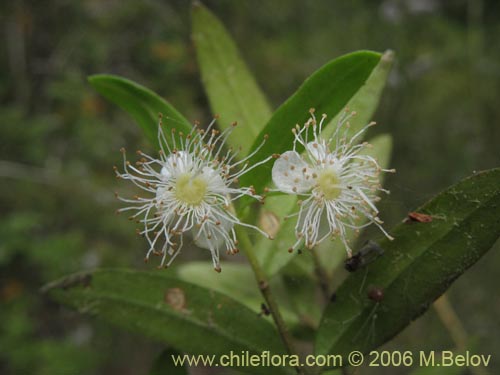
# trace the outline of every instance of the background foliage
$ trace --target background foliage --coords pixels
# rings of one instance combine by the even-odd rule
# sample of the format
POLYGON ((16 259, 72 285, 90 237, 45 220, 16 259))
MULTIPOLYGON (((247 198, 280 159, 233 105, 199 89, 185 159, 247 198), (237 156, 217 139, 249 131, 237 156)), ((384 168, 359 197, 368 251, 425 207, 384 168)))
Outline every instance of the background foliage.
MULTIPOLYGON (((147 142, 129 117, 97 94, 85 81, 88 74, 111 73, 128 77, 158 92, 193 120, 207 121, 209 104, 203 92, 190 39, 189 5, 184 1, 71 1, 53 0, 49 2, 7 1, 0 4, 0 101, 0 322, 0 373, 111 373, 130 374, 145 373, 161 349, 153 343, 73 313, 41 297, 39 286, 66 273, 98 266, 151 267, 142 265, 144 242, 135 237, 133 227, 113 213, 117 205, 112 195, 117 186, 111 167, 120 161, 119 147, 147 148, 147 142)), ((357 49, 396 50, 398 58, 375 118, 381 125, 376 131, 389 132, 395 137, 392 164, 399 172, 386 180, 392 194, 381 203, 388 228, 436 192, 477 170, 499 166, 500 73, 500 50, 491 47, 500 44, 500 7, 496 1, 356 1, 348 2, 314 2, 292 1, 253 2, 209 1, 205 2, 222 20, 236 40, 247 63, 275 108, 299 86, 306 76, 332 58, 357 49)), ((478 353, 497 353, 499 348, 498 321, 500 302, 495 282, 500 260, 498 246, 452 287, 450 297, 478 353)), ((454 346, 432 310, 386 347, 394 349, 437 350, 454 346)), ((206 260, 209 254, 185 251, 184 255, 206 260)), ((490 371, 500 368, 496 357, 490 371)))

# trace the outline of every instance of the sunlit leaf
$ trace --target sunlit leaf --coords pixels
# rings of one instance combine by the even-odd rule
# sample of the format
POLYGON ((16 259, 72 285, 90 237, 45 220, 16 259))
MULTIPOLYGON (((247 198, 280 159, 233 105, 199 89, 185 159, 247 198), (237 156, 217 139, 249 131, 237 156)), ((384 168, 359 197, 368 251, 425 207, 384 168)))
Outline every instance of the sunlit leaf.
POLYGON ((403 222, 389 232, 396 238, 393 242, 383 238, 376 241, 385 252, 376 261, 350 275, 337 291, 337 299, 327 307, 318 331, 315 351, 322 354, 329 353, 345 354, 355 349, 365 352, 379 346, 397 334, 413 320, 426 311, 430 304, 446 290, 452 282, 491 248, 500 235, 500 168, 475 174, 444 191, 416 211, 432 217, 431 222, 403 222), (378 303, 367 296, 375 290, 382 292, 383 298, 378 303))
MULTIPOLYGON (((389 50, 384 52, 379 62, 370 75, 364 84, 349 101, 346 106, 349 110, 355 111, 356 115, 349 120, 350 124, 349 132, 352 135, 356 133, 367 124, 374 119, 373 116, 378 106, 383 90, 385 87, 394 59, 394 52, 389 50)), ((324 130, 324 135, 327 136, 336 128, 333 126, 329 126, 324 130)), ((337 124, 339 119, 340 113, 330 122, 337 124)))
POLYGON ((112 75, 103 75, 92 75, 87 79, 93 87, 101 94, 109 100, 116 104, 132 116, 141 128, 146 136, 153 145, 158 146, 158 140, 157 136, 158 132, 159 114, 163 114, 163 122, 170 128, 174 128, 185 133, 189 133, 191 129, 191 125, 187 119, 170 104, 152 91, 136 83, 124 78, 112 75))
MULTIPOLYGON (((230 296, 239 302, 245 305, 257 314, 262 312, 261 305, 264 301, 260 291, 257 286, 256 280, 251 268, 248 264, 226 263, 223 266, 223 270, 220 274, 206 271, 212 268, 211 262, 194 261, 180 265, 177 269, 179 278, 230 296)), ((297 316, 290 308, 287 304, 287 297, 280 279, 276 278, 270 281, 273 292, 276 298, 280 299, 280 310, 282 315, 288 326, 292 329, 299 323, 297 316)))
POLYGON ((221 128, 226 128, 236 120, 239 124, 228 139, 228 143, 233 146, 242 148, 242 155, 246 154, 259 133, 271 116, 271 110, 264 96, 243 60, 234 42, 220 21, 206 8, 197 2, 193 7, 192 14, 193 39, 196 50, 203 83, 213 111, 221 116, 218 123, 221 128))
MULTIPOLYGON (((387 79, 394 57, 392 51, 386 51, 364 84, 359 87, 357 92, 350 98, 347 107, 356 112, 356 116, 352 117, 350 121, 350 132, 357 132, 366 124, 371 121, 387 79)), ((274 241, 261 240, 255 248, 264 268, 269 275, 274 275, 294 257, 285 251, 290 247, 294 234, 294 220, 281 222, 281 226, 274 241)), ((268 197, 262 213, 281 218, 296 210, 296 197, 288 195, 268 197)), ((387 167, 391 152, 391 140, 389 136, 376 137, 372 142, 374 146, 372 150, 374 157, 378 158, 381 167, 387 167)), ((325 243, 318 251, 327 270, 331 272, 338 263, 337 258, 343 257, 346 253, 336 250, 341 247, 336 244, 325 243), (323 251, 327 245, 329 251, 323 251)), ((334 129, 338 120, 337 116, 324 130, 325 137, 334 129)), ((350 231, 348 237, 354 243, 355 231, 350 231)), ((297 262, 305 262, 305 256, 297 262)))
MULTIPOLYGON (((256 150, 265 134, 269 134, 269 139, 251 160, 260 161, 274 153, 282 153, 292 148, 293 137, 291 130, 296 124, 303 124, 309 117, 309 109, 314 107, 319 114, 326 113, 330 118, 338 114, 365 83, 380 60, 381 54, 368 51, 359 51, 342 56, 328 63, 307 78, 298 90, 276 110, 271 118, 254 143, 251 150, 256 150)), ((272 162, 243 175, 241 180, 243 185, 254 185, 259 192, 270 182, 272 162)))

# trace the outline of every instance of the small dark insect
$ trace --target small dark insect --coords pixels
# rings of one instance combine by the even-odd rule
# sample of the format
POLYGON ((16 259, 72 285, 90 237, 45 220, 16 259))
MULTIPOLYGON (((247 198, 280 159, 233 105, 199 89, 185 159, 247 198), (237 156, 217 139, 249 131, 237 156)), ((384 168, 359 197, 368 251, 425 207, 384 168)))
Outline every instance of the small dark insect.
POLYGON ((412 222, 427 223, 432 222, 433 219, 431 215, 415 212, 410 212, 404 222, 409 223, 407 222, 412 222))
POLYGON ((384 292, 382 288, 378 287, 370 287, 367 293, 368 298, 376 302, 380 302, 383 300, 384 296, 384 292))
POLYGON ((369 240, 365 244, 360 250, 351 257, 345 260, 344 265, 345 269, 350 272, 354 272, 359 269, 371 263, 376 260, 379 256, 383 255, 384 251, 376 242, 369 240))
POLYGON ((265 316, 269 316, 271 313, 269 309, 265 303, 261 303, 261 311, 258 315, 260 316, 265 315, 265 316))
POLYGON ((298 255, 301 255, 302 254, 302 250, 300 249, 297 250, 298 255))

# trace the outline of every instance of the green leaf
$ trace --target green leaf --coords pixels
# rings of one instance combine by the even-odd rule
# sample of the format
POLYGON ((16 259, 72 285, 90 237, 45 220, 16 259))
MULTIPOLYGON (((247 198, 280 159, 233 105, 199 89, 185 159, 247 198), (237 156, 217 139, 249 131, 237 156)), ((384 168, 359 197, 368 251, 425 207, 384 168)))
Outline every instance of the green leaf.
MULTIPOLYGON (((240 264, 225 262, 222 273, 210 272, 206 272, 213 267, 211 262, 197 261, 193 261, 177 266, 177 273, 180 279, 208 288, 227 295, 232 298, 245 305, 256 313, 261 313, 261 305, 264 300, 260 291, 257 287, 255 276, 250 267, 246 264, 240 264)), ((284 289, 280 279, 276 278, 269 282, 275 296, 279 299, 281 311, 283 317, 288 326, 292 328, 299 323, 297 316, 289 307, 286 303, 284 289)))
MULTIPOLYGON (((350 124, 349 133, 352 136, 373 120, 373 116, 378 106, 382 93, 387 81, 394 59, 394 52, 389 50, 385 51, 376 67, 373 70, 366 82, 349 101, 346 107, 357 113, 349 121, 350 124)), ((335 126, 328 125, 325 129, 324 136, 327 137, 335 130, 335 126)), ((337 124, 341 113, 339 113, 330 123, 337 124)))
MULTIPOLYGON (((255 246, 254 250, 266 274, 270 277, 274 275, 292 259, 294 255, 287 251, 295 241, 294 228, 294 219, 284 220, 284 217, 296 209, 297 196, 289 195, 282 196, 271 196, 266 198, 266 202, 260 214, 261 223, 266 216, 265 222, 271 220, 279 225, 272 241, 265 238, 260 239, 255 246)), ((266 227, 261 224, 264 230, 271 232, 266 227)))
MULTIPOLYGON (((300 323, 295 330, 295 334, 301 339, 309 341, 313 340, 317 328, 321 317, 322 307, 318 302, 317 294, 315 293, 317 285, 315 279, 311 278, 310 274, 303 272, 303 269, 297 266, 299 262, 290 262, 281 275, 288 299, 291 303, 291 307, 298 317, 300 323)), ((303 254, 304 257, 312 257, 306 251, 303 254)), ((299 256, 296 259, 303 257, 299 256)))
MULTIPOLYGON (((390 51, 386 51, 366 81, 349 101, 347 105, 350 109, 356 111, 357 115, 350 119, 350 134, 357 132, 371 120, 376 109, 394 59, 394 54, 390 51)), ((261 240, 256 247, 260 259, 266 272, 271 276, 275 274, 294 257, 284 251, 291 245, 291 241, 294 237, 294 220, 282 222, 282 226, 274 241, 261 240)), ((289 195, 283 195, 268 198, 263 213, 273 214, 280 218, 292 213, 296 210, 296 197, 289 195)), ((374 145, 372 154, 383 168, 387 168, 392 148, 392 142, 389 135, 377 137, 370 142, 374 145)), ((345 253, 337 250, 344 247, 337 244, 326 244, 317 249, 327 270, 331 272, 345 253), (328 251, 324 250, 325 245, 329 247, 328 251)), ((334 130, 339 117, 335 117, 323 131, 326 137, 334 130)), ((355 232, 351 231, 349 235, 352 244, 355 239, 355 232)), ((297 262, 304 262, 304 257, 297 262)))
MULTIPOLYGON (((371 120, 376 109, 394 59, 393 51, 386 51, 364 84, 349 101, 347 105, 350 109, 356 111, 357 115, 350 119, 350 134, 356 133, 371 120)), ((296 258, 285 251, 291 244, 294 234, 294 220, 282 222, 282 226, 272 242, 262 239, 255 248, 266 272, 271 276, 281 270, 287 263, 296 258)), ((280 218, 292 213, 296 210, 296 197, 289 195, 283 195, 268 198, 262 214, 275 215, 280 218)), ((333 243, 324 242, 317 250, 327 271, 332 272, 341 259, 345 258, 345 251, 338 251, 344 247, 340 245, 341 241, 337 240, 333 243)), ((383 168, 388 168, 392 147, 392 141, 389 135, 381 135, 370 141, 373 145, 372 154, 383 168)), ((337 115, 324 130, 325 138, 334 130, 338 120, 337 115)), ((349 242, 354 243, 356 236, 355 231, 348 231, 349 242)), ((302 257, 296 261, 304 263, 310 258, 302 257)), ((313 268, 306 265, 309 271, 313 268)))
POLYGON ((176 366, 173 361, 173 356, 180 357, 184 355, 172 349, 164 349, 158 356, 155 360, 149 372, 149 375, 188 375, 188 371, 186 366, 176 366))
POLYGON ((191 129, 191 125, 187 119, 170 104, 152 91, 136 83, 124 78, 112 75, 93 75, 88 78, 89 83, 101 94, 109 100, 116 104, 132 116, 139 125, 150 142, 155 146, 159 146, 157 136, 158 132, 159 114, 163 114, 163 122, 169 126, 185 133, 189 133, 191 129))
POLYGON ((315 351, 319 354, 336 353, 344 355, 353 350, 368 351, 381 345, 397 334, 413 320, 426 311, 430 304, 446 290, 452 282, 491 248, 500 235, 500 169, 494 169, 476 174, 448 188, 416 211, 432 216, 432 222, 402 222, 391 231, 395 241, 383 239, 378 241, 385 253, 374 262, 350 275, 337 291, 337 300, 327 305, 318 332, 315 351), (370 288, 378 288, 383 292, 384 298, 377 303, 369 299, 367 295, 370 288))
POLYGON ((239 124, 228 139, 230 146, 242 148, 242 155, 246 154, 259 133, 271 116, 271 110, 264 96, 243 60, 234 42, 220 21, 206 8, 197 2, 193 7, 192 14, 192 34, 199 64, 203 83, 213 111, 221 115, 218 124, 223 129, 228 128, 235 120, 239 124))
MULTIPOLYGON (((251 353, 260 353, 266 350, 276 353, 284 353, 278 334, 273 325, 233 299, 217 292, 178 279, 169 275, 164 271, 148 272, 110 269, 84 274, 72 275, 43 288, 52 298, 77 309, 81 312, 90 314, 132 331, 163 342, 174 347, 180 351, 192 354, 205 354, 222 355, 233 351, 237 353, 247 350, 251 353)), ((267 369, 246 368, 246 372, 266 374, 267 369)), ((275 371, 285 374, 293 372, 288 368, 276 368, 275 371)))
MULTIPOLYGON (((277 109, 252 146, 251 151, 256 150, 259 146, 263 137, 268 133, 269 139, 250 161, 254 163, 262 160, 274 153, 282 153, 292 148, 294 136, 291 130, 296 124, 303 124, 309 117, 309 109, 314 107, 319 114, 325 113, 332 117, 336 115, 346 106, 349 101, 364 84, 380 60, 381 54, 369 51, 359 51, 342 56, 328 63, 311 75, 291 97, 277 109)), ((268 163, 253 170, 241 177, 241 185, 254 185, 259 192, 270 182, 272 163, 268 163)))
POLYGON ((192 261, 179 265, 176 269, 178 277, 182 280, 189 281, 197 285, 205 287, 227 295, 237 300, 256 312, 260 312, 260 304, 263 300, 260 291, 258 290, 254 275, 250 267, 245 264, 224 263, 222 273, 210 272, 206 272, 214 267, 207 261, 192 261))

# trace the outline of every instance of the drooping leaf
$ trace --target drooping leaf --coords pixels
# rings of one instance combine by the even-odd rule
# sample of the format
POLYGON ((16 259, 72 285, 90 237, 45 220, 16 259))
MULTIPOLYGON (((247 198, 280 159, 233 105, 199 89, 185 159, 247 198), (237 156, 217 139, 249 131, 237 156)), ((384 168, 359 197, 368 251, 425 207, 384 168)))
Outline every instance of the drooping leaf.
MULTIPOLYGON (((364 84, 380 60, 381 54, 369 51, 359 51, 342 56, 328 63, 307 78, 297 91, 275 111, 273 115, 252 146, 251 151, 255 150, 260 144, 263 137, 268 133, 269 139, 264 145, 254 156, 251 161, 256 162, 264 159, 273 153, 282 153, 292 148, 293 138, 292 128, 297 124, 303 124, 310 116, 309 109, 314 107, 319 114, 325 113, 332 117, 339 113, 364 84)), ((259 168, 257 168, 241 177, 242 185, 254 185, 259 192, 270 182, 272 164, 268 163, 259 168)))
POLYGON ((228 139, 230 146, 242 148, 241 154, 245 155, 271 115, 271 110, 264 96, 243 60, 232 38, 219 20, 203 5, 197 3, 193 6, 192 15, 193 29, 192 34, 202 78, 203 83, 213 111, 221 116, 217 124, 223 129, 229 127, 235 120, 239 124, 228 139))
MULTIPOLYGON (((217 292, 180 280, 161 271, 153 272, 122 270, 106 270, 102 269, 86 274, 72 275, 43 288, 52 298, 79 310, 145 336, 164 342, 180 351, 192 354, 205 354, 222 355, 233 351, 237 353, 247 350, 251 353, 260 353, 265 350, 281 354, 283 350, 278 334, 273 325, 233 299, 217 292)), ((247 368, 246 371, 265 374, 267 369, 247 368)), ((288 368, 276 368, 275 371, 286 374, 292 371, 288 368)))
POLYGON ((127 79, 118 76, 110 75, 100 74, 91 76, 88 79, 89 83, 101 94, 109 100, 116 104, 132 116, 141 128, 148 139, 152 144, 158 147, 158 132, 159 114, 163 114, 163 122, 170 128, 174 128, 187 134, 191 129, 191 125, 187 119, 170 104, 155 93, 141 85, 127 79))
POLYGON ((345 354, 356 349, 364 352, 376 348, 396 335, 413 320, 426 311, 430 304, 448 288, 452 282, 491 248, 500 235, 500 168, 478 173, 461 181, 438 195, 416 211, 432 218, 430 222, 403 222, 389 232, 395 237, 394 241, 383 239, 376 241, 385 253, 374 262, 350 275, 337 291, 337 299, 326 308, 317 335, 315 352, 323 354, 330 353, 345 354), (383 297, 378 303, 369 298, 369 293, 372 297, 374 291, 382 292, 383 297))

